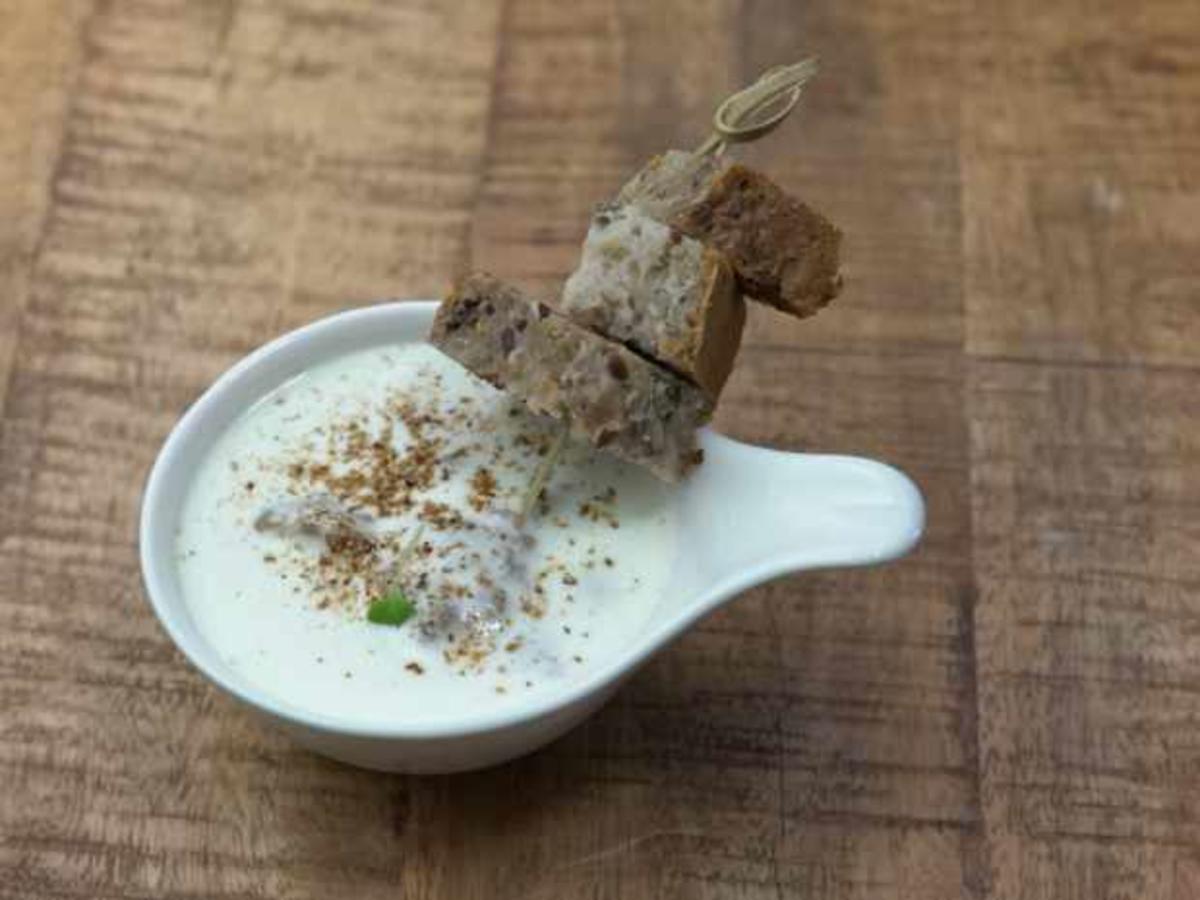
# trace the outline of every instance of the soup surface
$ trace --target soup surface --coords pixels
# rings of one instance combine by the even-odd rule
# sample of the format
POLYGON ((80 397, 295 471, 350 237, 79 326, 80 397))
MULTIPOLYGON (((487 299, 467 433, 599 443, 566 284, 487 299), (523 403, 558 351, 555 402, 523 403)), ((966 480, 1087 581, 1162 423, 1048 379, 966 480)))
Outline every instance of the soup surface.
POLYGON ((539 693, 556 693, 603 665, 641 633, 666 589, 677 537, 668 487, 637 469, 581 447, 567 445, 529 516, 518 515, 534 474, 556 448, 554 424, 531 418, 498 391, 477 380, 428 346, 416 344, 354 352, 316 367, 262 399, 222 434, 196 473, 182 512, 176 548, 185 601, 201 633, 228 665, 262 690, 297 707, 366 722, 410 723, 459 719, 481 711, 521 705, 539 693))

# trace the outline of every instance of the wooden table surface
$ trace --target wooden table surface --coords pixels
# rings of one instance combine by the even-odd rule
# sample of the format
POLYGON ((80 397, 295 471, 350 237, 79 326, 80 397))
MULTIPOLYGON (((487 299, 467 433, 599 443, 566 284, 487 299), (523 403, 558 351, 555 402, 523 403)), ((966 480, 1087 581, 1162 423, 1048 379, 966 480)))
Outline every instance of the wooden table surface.
POLYGON ((1200 898, 1200 7, 1192 0, 869 0, 382 2, 347 0, 0 0, 0 898, 1030 898, 1200 898), (495 771, 422 779, 360 772, 297 750, 208 686, 173 649, 145 605, 134 535, 141 483, 160 442, 187 404, 229 363, 270 337, 326 313, 389 296, 431 296, 469 266, 550 291, 571 267, 589 208, 653 151, 701 139, 715 98, 768 66, 812 51, 825 63, 802 114, 749 155, 846 229, 847 290, 819 319, 798 324, 756 310, 718 422, 731 435, 765 444, 879 456, 911 472, 928 497, 929 531, 915 555, 887 568, 795 576, 751 592, 700 625, 640 673, 602 713, 545 751, 495 771))

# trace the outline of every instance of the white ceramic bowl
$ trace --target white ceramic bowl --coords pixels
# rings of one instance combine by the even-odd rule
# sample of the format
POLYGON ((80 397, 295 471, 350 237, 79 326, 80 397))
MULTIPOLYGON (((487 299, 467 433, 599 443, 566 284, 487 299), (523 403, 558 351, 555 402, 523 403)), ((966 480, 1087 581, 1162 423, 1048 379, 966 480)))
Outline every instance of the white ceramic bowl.
POLYGON ((641 639, 582 683, 571 684, 559 695, 498 713, 481 708, 448 725, 391 724, 380 728, 298 707, 266 694, 225 665, 196 629, 182 596, 173 551, 180 512, 193 472, 222 432, 256 400, 312 366, 342 354, 375 346, 425 340, 437 304, 432 301, 381 304, 332 316, 288 334, 259 349, 230 369, 188 410, 166 440, 149 476, 141 510, 140 551, 144 582, 152 607, 172 640, 205 676, 312 750, 355 765, 390 771, 451 772, 488 766, 524 754, 561 735, 601 705, 637 667, 701 617, 748 588, 782 574, 809 569, 879 563, 905 554, 921 535, 924 519, 923 500, 911 480, 895 469, 871 460, 840 456, 786 453, 747 446, 706 430, 701 437, 707 461, 681 485, 676 496, 682 527, 670 596, 662 598, 641 639))

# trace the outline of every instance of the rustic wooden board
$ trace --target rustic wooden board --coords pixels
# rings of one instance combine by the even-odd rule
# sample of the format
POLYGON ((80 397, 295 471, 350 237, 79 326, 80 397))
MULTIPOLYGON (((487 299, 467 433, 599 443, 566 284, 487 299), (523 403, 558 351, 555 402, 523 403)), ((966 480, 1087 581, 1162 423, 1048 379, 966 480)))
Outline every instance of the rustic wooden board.
POLYGON ((975 4, 967 56, 963 157, 967 347, 970 364, 966 407, 970 424, 982 798, 993 892, 1000 897, 1196 897, 1200 891, 1200 475, 1200 76, 1194 63, 1197 10, 1187 3, 1115 4, 1110 15, 1082 15, 1082 4, 975 4))
POLYGON ((21 311, 28 293, 29 266, 45 234, 46 214, 55 163, 59 159, 64 107, 79 55, 76 38, 80 27, 80 7, 63 2, 36 4, 6 1, 0 4, 0 110, 4 110, 5 126, 0 132, 0 209, 5 210, 0 228, 0 361, 0 413, 3 409, 8 377, 17 343, 21 311))
POLYGON ((483 897, 1190 898, 1200 895, 1200 70, 1194 61, 1200 14, 1184 0, 1145 3, 771 0, 630 0, 372 3, 367 0, 55 0, 0 0, 0 602, 0 897, 483 897), (748 155, 845 227, 848 288, 835 307, 806 324, 756 311, 718 423, 748 441, 882 456, 914 474, 930 501, 929 533, 913 557, 884 569, 792 577, 752 592, 706 621, 640 673, 602 713, 544 752, 489 772, 441 779, 360 773, 299 751, 206 687, 157 629, 140 592, 134 532, 142 477, 176 415, 227 364, 267 338, 321 314, 381 297, 435 295, 454 273, 483 266, 546 292, 569 270, 590 207, 653 151, 700 141, 713 98, 770 65, 814 50, 825 64, 801 117, 748 155))

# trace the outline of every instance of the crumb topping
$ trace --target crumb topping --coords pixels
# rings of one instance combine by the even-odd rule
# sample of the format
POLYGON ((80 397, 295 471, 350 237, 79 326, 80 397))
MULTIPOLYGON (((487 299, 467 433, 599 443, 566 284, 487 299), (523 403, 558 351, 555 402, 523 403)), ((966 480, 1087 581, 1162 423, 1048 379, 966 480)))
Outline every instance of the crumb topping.
MULTIPOLYGON (((556 615, 556 604, 574 604, 574 594, 562 590, 579 588, 599 550, 570 537, 574 563, 539 553, 531 530, 514 513, 528 479, 554 444, 554 431, 535 419, 513 423, 522 413, 513 407, 487 408, 468 396, 444 392, 437 373, 424 373, 421 391, 393 392, 380 409, 359 409, 322 423, 308 438, 267 461, 264 466, 281 479, 286 498, 258 513, 256 530, 277 533, 280 541, 261 557, 295 593, 318 609, 360 618, 377 598, 398 597, 415 609, 412 623, 402 625, 435 646, 444 664, 462 673, 481 670, 490 658, 530 648, 520 625, 556 615)), ((619 527, 616 486, 607 485, 571 507, 559 504, 554 489, 542 493, 534 512, 543 526, 566 530, 581 522, 619 527)), ((238 486, 258 504, 268 501, 263 481, 241 477, 238 486)), ((402 666, 409 675, 424 675, 428 664, 412 660, 402 666)), ((242 459, 231 468, 244 470, 255 461, 242 459)))

